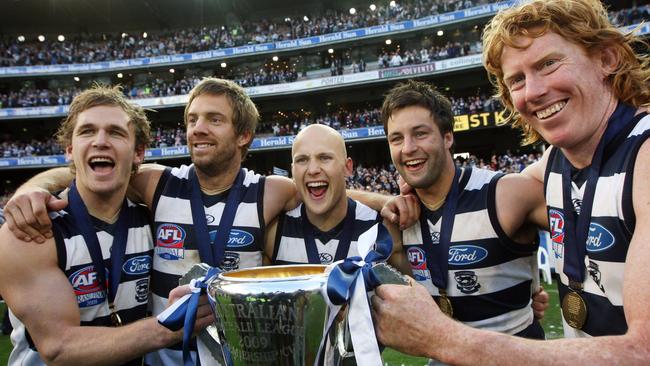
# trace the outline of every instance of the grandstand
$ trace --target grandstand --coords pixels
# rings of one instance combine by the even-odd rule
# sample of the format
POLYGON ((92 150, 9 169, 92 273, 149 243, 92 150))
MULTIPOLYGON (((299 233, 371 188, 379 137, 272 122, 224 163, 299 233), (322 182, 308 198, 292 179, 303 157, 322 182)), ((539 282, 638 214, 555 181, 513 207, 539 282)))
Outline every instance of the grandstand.
MULTIPOLYGON (((539 152, 540 146, 520 149, 518 133, 502 125, 503 118, 498 102, 491 98, 491 88, 481 64, 480 33, 486 21, 500 8, 511 6, 514 1, 489 2, 485 0, 434 0, 363 2, 343 1, 264 2, 259 0, 237 1, 107 1, 93 0, 79 3, 66 0, 44 4, 36 0, 23 0, 4 7, 1 13, 0 72, 0 172, 3 196, 28 177, 43 169, 66 164, 61 149, 51 138, 73 95, 95 82, 123 85, 125 94, 147 109, 153 123, 154 143, 147 153, 147 160, 173 165, 189 162, 182 117, 188 91, 204 76, 231 78, 244 86, 259 108, 263 119, 245 165, 263 173, 271 173, 274 167, 289 170, 291 138, 302 126, 322 122, 341 130, 353 160, 365 168, 390 170, 387 148, 378 115, 383 94, 397 82, 412 78, 429 81, 453 99, 456 116, 456 152, 465 155, 465 163, 491 165, 504 170, 518 170, 519 163, 503 167, 490 161, 529 161, 526 154, 539 152)), ((619 25, 631 29, 648 17, 647 1, 609 1, 612 19, 619 25)), ((638 32, 650 33, 649 25, 642 25, 638 32)))

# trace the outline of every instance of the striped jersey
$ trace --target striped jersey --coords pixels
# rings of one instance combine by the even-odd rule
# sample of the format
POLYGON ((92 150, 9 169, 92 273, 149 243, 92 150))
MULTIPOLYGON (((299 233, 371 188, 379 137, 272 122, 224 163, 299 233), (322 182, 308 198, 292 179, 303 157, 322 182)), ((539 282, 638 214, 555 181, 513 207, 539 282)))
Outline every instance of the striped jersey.
MULTIPOLYGON (((184 165, 178 168, 167 168, 160 178, 153 201, 155 232, 155 243, 152 282, 152 298, 153 314, 158 315, 166 308, 169 291, 178 286, 179 278, 189 271, 193 265, 201 263, 194 230, 190 200, 192 193, 192 185, 188 178, 193 165, 188 166, 184 165)), ((263 212, 263 195, 265 178, 251 171, 244 169, 245 174, 240 204, 238 204, 221 268, 227 271, 258 266, 262 265, 264 219, 263 212)), ((229 190, 213 196, 205 195, 201 197, 203 202, 208 230, 212 240, 215 236, 225 205, 229 190)), ((150 365, 175 365, 182 364, 182 343, 147 355, 146 363, 150 365)))
MULTIPOLYGON (((359 237, 373 227, 377 223, 381 224, 382 220, 378 213, 362 203, 348 198, 348 213, 341 223, 327 232, 321 232, 313 233, 320 261, 312 264, 329 264, 353 256, 359 256, 366 253, 360 253, 358 242, 359 237), (340 243, 344 222, 349 214, 354 215, 353 231, 349 245, 343 247, 340 243)), ((290 264, 304 264, 309 263, 306 245, 304 238, 305 222, 309 219, 301 214, 304 203, 279 217, 272 260, 275 265, 290 264)))
MULTIPOLYGON (((628 248, 634 231, 635 221, 632 199, 632 185, 634 165, 638 151, 642 144, 650 135, 650 117, 644 113, 634 117, 636 121, 619 133, 604 151, 600 175, 597 180, 586 247, 586 253, 584 261, 585 278, 581 295, 586 302, 588 311, 586 323, 581 330, 576 330, 564 322, 564 333, 566 337, 580 337, 625 334, 627 327, 623 305, 623 287, 625 264, 628 248)), ((556 259, 556 271, 560 274, 559 291, 561 300, 570 291, 568 287, 569 279, 564 273, 564 262, 565 246, 574 244, 565 240, 564 232, 565 212, 579 212, 586 184, 580 184, 572 178, 571 186, 571 200, 574 206, 565 208, 563 202, 562 172, 565 158, 560 149, 552 148, 545 172, 545 193, 548 209, 551 239, 553 254, 556 259)))
MULTIPOLYGON (((96 274, 87 245, 76 223, 66 209, 52 214, 52 224, 59 266, 69 280, 76 297, 80 312, 81 326, 111 326, 110 311, 106 293, 96 274)), ((132 211, 128 225, 128 236, 125 256, 121 271, 120 284, 113 303, 123 323, 127 324, 146 317, 149 297, 149 287, 152 264, 153 243, 152 232, 149 220, 149 212, 146 207, 128 201, 128 209, 132 211)), ((19 320, 12 315, 13 330, 11 337, 14 348, 8 361, 8 365, 44 365, 37 352, 27 330, 19 320)), ((109 224, 93 218, 104 261, 105 267, 111 270, 110 253, 116 224, 109 224)), ((126 364, 141 365, 141 357, 126 364)))
MULTIPOLYGON (((459 182, 459 195, 448 254, 447 295, 452 304, 455 318, 472 327, 512 334, 520 333, 533 324, 533 312, 530 306, 532 293, 537 287, 538 278, 536 256, 537 243, 525 244, 516 243, 506 235, 498 221, 495 203, 496 183, 502 175, 486 169, 464 169, 459 182)), ((439 290, 432 283, 430 270, 437 262, 427 257, 423 245, 421 226, 419 222, 403 231, 403 243, 415 280, 425 286, 434 298, 439 297, 439 290)), ((422 214, 426 215, 428 228, 434 246, 439 243, 443 207, 433 212, 422 206, 422 214)))

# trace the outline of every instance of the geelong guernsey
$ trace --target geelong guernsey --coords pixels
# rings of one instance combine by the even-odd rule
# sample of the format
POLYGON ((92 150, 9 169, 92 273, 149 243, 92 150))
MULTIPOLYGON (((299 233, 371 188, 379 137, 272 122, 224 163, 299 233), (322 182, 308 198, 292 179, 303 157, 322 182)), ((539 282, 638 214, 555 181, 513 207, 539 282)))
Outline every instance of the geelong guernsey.
MULTIPOLYGON (((67 214, 67 209, 51 214, 59 265, 69 280, 76 295, 80 313, 82 326, 111 326, 110 312, 106 294, 96 275, 86 243, 71 215, 67 214)), ((152 264, 153 242, 148 210, 143 206, 128 201, 128 209, 133 211, 130 216, 132 220, 128 225, 128 235, 125 258, 121 271, 121 280, 114 302, 115 307, 123 323, 127 324, 146 317, 149 297, 149 287, 152 264)), ((44 365, 24 325, 12 315, 12 323, 14 327, 11 337, 14 348, 8 361, 8 365, 44 365)), ((110 248, 112 244, 115 226, 93 219, 106 268, 110 268, 110 248)), ((141 357, 126 364, 129 365, 141 365, 141 357)))
MULTIPOLYGON (((343 221, 330 231, 316 233, 315 240, 318 251, 320 262, 311 264, 329 264, 348 257, 360 255, 357 243, 360 236, 376 224, 381 224, 381 218, 376 211, 361 203, 348 198, 348 204, 352 209, 347 211, 354 215, 353 232, 349 246, 339 248, 342 235, 343 221)), ((304 235, 305 221, 307 217, 301 217, 302 204, 296 208, 287 212, 279 218, 272 261, 275 265, 286 264, 304 264, 309 263, 304 235)))
MULTIPOLYGON (((497 181, 502 175, 491 171, 480 169, 464 169, 459 185, 459 195, 448 255, 448 266, 447 294, 452 304, 455 318, 472 327, 512 334, 517 334, 533 324, 533 313, 530 307, 532 292, 537 289, 538 281, 536 255, 537 243, 519 244, 508 238, 498 222, 495 204, 495 193, 497 181)), ((425 286, 434 297, 439 297, 439 292, 431 280, 430 268, 436 262, 427 258, 422 243, 422 232, 419 222, 403 231, 403 242, 415 280, 425 286)), ((439 244, 442 208, 432 212, 423 207, 422 215, 426 215, 428 227, 434 245, 439 244)))
MULTIPOLYGON (((193 165, 188 166, 184 165, 178 168, 167 168, 161 176, 153 201, 155 228, 155 243, 152 282, 152 297, 153 313, 157 315, 165 309, 169 292, 178 285, 179 278, 190 270, 193 265, 201 262, 195 237, 190 202, 192 187, 188 178, 190 169, 194 169, 193 165)), ((263 210, 263 191, 265 178, 245 169, 245 177, 243 182, 242 199, 238 206, 221 267, 227 271, 258 266, 262 266, 263 234, 264 227, 263 210)), ((213 239, 219 224, 228 194, 228 190, 218 195, 202 197, 210 236, 213 239)), ((147 355, 146 363, 150 365, 175 365, 182 364, 182 345, 178 344, 172 347, 147 355)))
MULTIPOLYGON (((632 201, 632 184, 634 167, 638 150, 650 135, 650 117, 644 113, 634 117, 637 121, 619 133, 604 151, 603 162, 596 186, 584 262, 586 275, 581 295, 587 304, 588 313, 586 323, 581 330, 576 330, 564 322, 564 337, 581 337, 623 334, 628 330, 623 307, 623 280, 626 256, 635 225, 635 218, 632 201)), ((586 184, 575 179, 571 183, 571 199, 573 207, 563 208, 562 185, 562 162, 564 158, 560 149, 554 148, 549 154, 545 178, 545 193, 549 216, 551 240, 556 261, 556 272, 560 274, 559 291, 562 300, 568 291, 568 278, 564 273, 564 258, 565 246, 574 244, 565 242, 564 231, 564 210, 579 212, 586 184)))

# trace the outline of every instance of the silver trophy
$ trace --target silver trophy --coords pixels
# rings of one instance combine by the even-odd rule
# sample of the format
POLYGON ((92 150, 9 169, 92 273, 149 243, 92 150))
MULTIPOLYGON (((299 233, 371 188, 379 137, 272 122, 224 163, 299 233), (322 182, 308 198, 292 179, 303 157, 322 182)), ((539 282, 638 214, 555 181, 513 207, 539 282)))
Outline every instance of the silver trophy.
MULTIPOLYGON (((212 356, 224 365, 293 365, 297 366, 318 364, 331 365, 354 365, 354 355, 351 345, 345 305, 336 317, 329 333, 319 361, 318 353, 324 334, 329 312, 325 293, 328 274, 324 265, 291 265, 287 266, 260 267, 221 273, 209 282, 208 291, 216 321, 200 338, 210 337, 212 356)), ((382 263, 374 266, 373 270, 382 283, 408 283, 399 273, 382 263)), ((194 267, 186 277, 197 277, 205 273, 205 267, 194 267)))

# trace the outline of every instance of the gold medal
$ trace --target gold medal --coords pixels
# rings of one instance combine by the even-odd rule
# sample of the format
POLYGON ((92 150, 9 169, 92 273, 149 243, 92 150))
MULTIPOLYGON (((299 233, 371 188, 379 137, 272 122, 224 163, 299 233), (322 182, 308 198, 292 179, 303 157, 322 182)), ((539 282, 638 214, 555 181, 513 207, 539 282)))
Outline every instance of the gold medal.
POLYGON ((110 317, 111 321, 111 325, 114 327, 118 327, 123 325, 123 323, 120 316, 115 309, 113 304, 109 304, 109 308, 111 312, 110 317))
POLYGON ((576 329, 581 329, 585 324, 587 317, 587 308, 584 300, 577 291, 571 289, 565 296, 562 301, 562 313, 568 325, 576 329))
POLYGON ((438 305, 440 309, 443 313, 451 318, 453 318, 453 307, 451 301, 447 296, 446 290, 442 289, 439 289, 440 296, 438 297, 437 302, 438 305))

